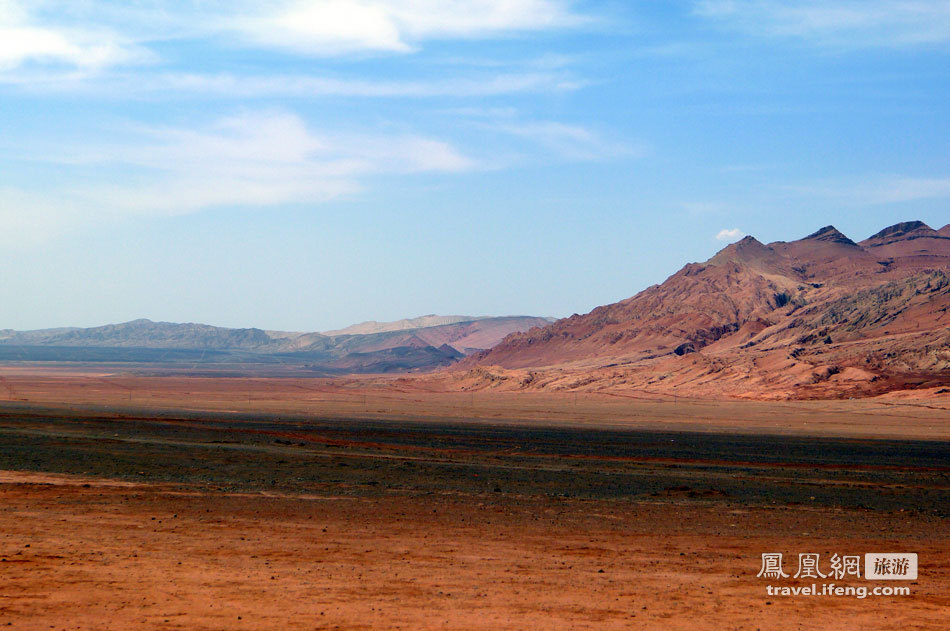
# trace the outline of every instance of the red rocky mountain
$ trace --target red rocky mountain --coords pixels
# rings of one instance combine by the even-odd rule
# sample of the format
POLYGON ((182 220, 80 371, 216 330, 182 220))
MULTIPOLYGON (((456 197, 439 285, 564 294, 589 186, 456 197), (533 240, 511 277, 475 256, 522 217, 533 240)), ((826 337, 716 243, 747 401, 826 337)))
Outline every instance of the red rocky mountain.
POLYGON ((764 244, 750 236, 730 245, 705 262, 689 264, 663 282, 622 301, 509 336, 491 350, 462 360, 450 377, 466 388, 597 390, 638 390, 689 395, 764 398, 859 396, 909 389, 933 393, 950 391, 950 224, 936 231, 918 220, 894 225, 856 243, 830 225, 800 240, 764 244))

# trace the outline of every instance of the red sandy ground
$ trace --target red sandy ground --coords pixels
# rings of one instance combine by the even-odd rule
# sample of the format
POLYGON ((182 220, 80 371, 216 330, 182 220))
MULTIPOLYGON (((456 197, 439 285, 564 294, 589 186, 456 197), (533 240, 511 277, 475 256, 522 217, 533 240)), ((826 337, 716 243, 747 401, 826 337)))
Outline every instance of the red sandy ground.
POLYGON ((0 365, 0 405, 47 405, 81 410, 100 409, 119 412, 164 409, 243 412, 328 418, 373 418, 427 420, 465 419, 533 424, 544 423, 577 426, 678 430, 763 432, 785 434, 945 440, 950 438, 950 400, 949 396, 915 398, 913 393, 891 393, 878 397, 852 400, 780 401, 772 402, 678 397, 634 390, 621 392, 485 391, 466 392, 440 389, 430 380, 388 376, 322 379, 233 377, 143 376, 127 373, 128 366, 83 367, 79 366, 0 365))
MULTIPOLYGON (((669 498, 646 502, 394 492, 373 498, 232 493, 200 486, 145 484, 34 473, 0 473, 0 625, 15 629, 353 629, 807 629, 944 629, 950 598, 950 549, 945 520, 928 515, 791 506, 737 507, 723 502, 669 498), (765 579, 756 578, 763 552, 784 552, 789 573, 799 552, 854 554, 891 551, 918 552, 922 571, 909 597, 768 597, 765 579)), ((941 403, 882 399, 859 401, 764 403, 584 395, 425 392, 397 382, 133 377, 112 372, 54 371, 18 367, 1 371, 0 394, 6 405, 53 404, 84 410, 150 407, 258 411, 263 413, 432 419, 465 418, 633 427, 704 428, 801 434, 947 439, 950 411, 941 403)))
MULTIPOLYGON (((735 509, 670 502, 637 503, 554 500, 502 503, 476 498, 395 496, 378 499, 233 494, 43 475, 6 473, 0 484, 0 624, 16 629, 633 629, 945 629, 949 583, 947 535, 915 517, 818 511, 800 507, 735 509), (801 552, 862 554, 869 551, 914 551, 920 555, 921 579, 911 583, 912 596, 782 598, 765 594, 768 580, 756 578, 763 552, 784 552, 788 563, 801 552)), ((783 585, 809 584, 787 578, 783 585)))

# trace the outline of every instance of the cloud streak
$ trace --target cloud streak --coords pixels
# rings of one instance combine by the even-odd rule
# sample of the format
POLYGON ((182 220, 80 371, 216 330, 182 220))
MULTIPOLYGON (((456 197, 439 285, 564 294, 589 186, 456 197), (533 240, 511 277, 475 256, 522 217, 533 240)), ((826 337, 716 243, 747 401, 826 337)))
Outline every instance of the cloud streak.
POLYGON ((441 80, 395 81, 355 79, 301 75, 238 75, 230 73, 207 74, 189 73, 112 74, 108 77, 92 77, 79 71, 54 74, 10 73, 0 76, 0 82, 19 86, 37 92, 68 92, 72 94, 88 92, 98 95, 133 96, 145 99, 173 94, 235 99, 279 97, 290 98, 324 97, 391 98, 425 98, 438 97, 471 98, 527 93, 575 91, 583 87, 585 83, 565 73, 508 73, 479 78, 460 78, 441 80))
POLYGON ((539 146, 544 150, 561 158, 574 161, 594 161, 615 158, 621 156, 642 156, 646 151, 644 147, 636 147, 616 141, 606 139, 596 132, 584 126, 567 124, 553 121, 514 122, 489 123, 488 128, 527 140, 539 146))
POLYGON ((799 192, 809 195, 834 199, 854 205, 881 205, 911 202, 932 199, 950 199, 950 177, 924 178, 899 175, 885 175, 848 182, 844 181, 826 182, 793 188, 799 192))
POLYGON ((694 14, 716 21, 728 27, 753 36, 791 38, 836 47, 897 47, 949 43, 950 39, 950 4, 942 0, 701 0, 694 5, 694 14))
POLYGON ((88 2, 0 0, 0 84, 44 94, 67 93, 111 97, 153 98, 171 93, 219 98, 297 98, 335 96, 376 98, 481 97, 532 92, 560 92, 576 90, 587 84, 565 68, 565 59, 555 56, 526 64, 511 59, 473 72, 465 58, 447 62, 465 71, 451 78, 390 79, 346 77, 304 73, 264 74, 233 69, 229 61, 240 56, 239 49, 274 52, 293 58, 345 56, 352 60, 371 55, 405 55, 421 50, 427 40, 490 39, 568 28, 590 21, 573 10, 568 0, 286 0, 267 2, 209 0, 186 4, 160 0, 144 3, 88 2), (218 61, 204 69, 177 70, 174 58, 163 58, 161 53, 183 43, 197 44, 221 54, 218 61))
POLYGON ((367 178, 380 174, 453 173, 479 168, 477 163, 443 141, 411 134, 389 135, 315 133, 296 115, 280 111, 249 113, 222 119, 205 129, 142 128, 134 142, 95 148, 60 148, 44 157, 60 173, 72 167, 88 172, 94 166, 100 177, 82 177, 51 194, 11 187, 0 188, 0 220, 7 243, 43 240, 82 225, 131 217, 184 215, 215 207, 270 207, 281 204, 323 202, 361 190, 367 178))
POLYGON ((28 65, 96 69, 125 64, 157 61, 156 45, 163 42, 189 40, 224 43, 229 47, 276 50, 304 56, 328 56, 362 54, 405 54, 419 50, 425 41, 508 37, 516 34, 577 27, 590 19, 572 10, 568 0, 287 0, 267 2, 210 0, 200 3, 184 3, 165 0, 134 4, 105 0, 94 2, 0 0, 0 70, 7 71, 28 65))
POLYGON ((587 20, 572 11, 568 3, 561 0, 325 0, 320 2, 301 1, 285 3, 278 10, 265 14, 243 15, 225 23, 255 44, 318 56, 365 51, 404 53, 413 51, 422 41, 434 39, 466 39, 496 37, 522 32, 533 32, 577 26, 587 20))

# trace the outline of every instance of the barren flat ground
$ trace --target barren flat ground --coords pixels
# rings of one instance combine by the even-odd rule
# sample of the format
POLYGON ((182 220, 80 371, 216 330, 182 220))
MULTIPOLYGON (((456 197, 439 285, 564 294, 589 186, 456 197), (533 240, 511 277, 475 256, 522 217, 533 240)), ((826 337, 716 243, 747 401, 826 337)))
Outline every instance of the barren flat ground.
MULTIPOLYGON (((869 399, 771 402, 673 397, 647 391, 611 392, 555 392, 447 391, 434 389, 432 381, 391 376, 327 379, 292 377, 251 377, 260 369, 241 365, 201 366, 203 376, 181 375, 182 367, 126 364, 84 366, 61 364, 0 364, 0 404, 47 405, 80 411, 99 410, 128 414, 173 410, 261 414, 279 418, 396 419, 426 422, 446 419, 513 424, 622 429, 656 429, 778 434, 787 435, 950 440, 950 392, 916 397, 913 390, 869 399)), ((299 375, 299 368, 286 368, 287 374, 299 375)))
MULTIPOLYGON (((23 629, 630 629, 945 628, 950 574, 948 403, 898 398, 852 401, 759 403, 562 394, 538 395, 424 392, 408 382, 125 375, 115 372, 13 366, 0 372, 0 625, 23 629), (917 552, 921 570, 908 596, 768 596, 766 585, 810 585, 815 579, 757 579, 763 553, 782 552, 786 573, 796 573, 798 553, 819 553, 824 573, 831 555, 862 555, 868 552, 917 552)), ((835 584, 872 587, 899 584, 848 578, 835 584)))

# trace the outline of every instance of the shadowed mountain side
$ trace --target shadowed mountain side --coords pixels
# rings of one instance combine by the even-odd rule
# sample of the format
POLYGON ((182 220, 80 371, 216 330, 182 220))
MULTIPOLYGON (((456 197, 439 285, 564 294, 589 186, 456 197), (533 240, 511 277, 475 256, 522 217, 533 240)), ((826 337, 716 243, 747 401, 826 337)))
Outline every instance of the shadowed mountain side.
POLYGON ((631 298, 558 321, 546 327, 509 335, 496 348, 465 359, 445 378, 464 388, 636 389, 690 395, 771 398, 855 396, 912 388, 947 393, 950 381, 950 238, 919 221, 894 225, 857 244, 830 225, 798 241, 763 244, 750 236, 730 245, 702 264, 689 264, 661 284, 650 287, 631 298))

